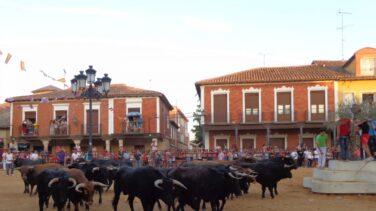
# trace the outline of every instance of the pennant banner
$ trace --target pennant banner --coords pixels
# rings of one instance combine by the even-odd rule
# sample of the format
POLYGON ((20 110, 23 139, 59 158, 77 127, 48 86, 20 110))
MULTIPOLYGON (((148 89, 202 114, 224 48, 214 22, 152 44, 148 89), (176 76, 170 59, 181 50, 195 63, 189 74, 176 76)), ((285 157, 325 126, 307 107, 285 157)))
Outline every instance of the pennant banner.
POLYGON ((6 63, 7 65, 10 60, 12 56, 10 53, 8 53, 5 61, 5 65, 6 63))
POLYGON ((20 61, 20 67, 22 71, 26 71, 26 70, 25 66, 24 61, 20 61))

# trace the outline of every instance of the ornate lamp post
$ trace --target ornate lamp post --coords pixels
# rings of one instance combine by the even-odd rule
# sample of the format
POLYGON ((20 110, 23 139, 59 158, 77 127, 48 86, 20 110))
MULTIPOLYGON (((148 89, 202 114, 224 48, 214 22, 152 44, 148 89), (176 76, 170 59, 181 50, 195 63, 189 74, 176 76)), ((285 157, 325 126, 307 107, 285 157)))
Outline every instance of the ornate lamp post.
POLYGON ((83 99, 89 99, 89 121, 88 125, 89 141, 88 155, 87 160, 91 161, 93 157, 92 152, 92 99, 97 99, 98 101, 101 97, 106 96, 110 89, 111 80, 108 76, 108 74, 104 74, 104 78, 97 78, 97 81, 95 81, 95 76, 96 72, 93 68, 93 66, 89 66, 89 69, 85 70, 86 74, 85 76, 84 71, 80 71, 80 74, 75 76, 71 81, 71 88, 74 95, 79 95, 83 99), (88 83, 88 87, 86 86, 88 83))

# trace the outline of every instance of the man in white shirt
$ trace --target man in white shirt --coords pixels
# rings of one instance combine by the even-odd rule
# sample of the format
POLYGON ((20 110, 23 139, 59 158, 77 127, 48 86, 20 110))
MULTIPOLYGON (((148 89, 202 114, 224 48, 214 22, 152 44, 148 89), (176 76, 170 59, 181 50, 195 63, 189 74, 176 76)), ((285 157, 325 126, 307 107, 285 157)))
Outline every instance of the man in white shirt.
POLYGON ((76 162, 80 155, 79 154, 77 151, 78 150, 74 150, 71 156, 71 157, 73 163, 76 162))
POLYGON ((33 161, 38 160, 38 155, 37 151, 34 151, 30 156, 30 160, 35 160, 33 161))
POLYGON ((11 171, 11 175, 13 175, 13 169, 14 171, 13 162, 13 153, 9 152, 8 151, 5 157, 6 157, 6 166, 7 176, 9 176, 9 170, 11 171))

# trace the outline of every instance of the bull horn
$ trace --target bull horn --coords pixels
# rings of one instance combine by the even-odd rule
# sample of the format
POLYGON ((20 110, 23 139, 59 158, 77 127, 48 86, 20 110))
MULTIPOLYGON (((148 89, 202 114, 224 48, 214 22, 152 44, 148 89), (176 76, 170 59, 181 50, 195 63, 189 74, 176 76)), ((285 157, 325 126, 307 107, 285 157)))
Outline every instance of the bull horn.
POLYGON ((93 182, 92 183, 94 186, 107 187, 109 186, 100 182, 93 182))
POLYGON ((154 181, 154 186, 159 189, 163 190, 162 186, 161 188, 160 185, 161 183, 162 185, 163 181, 162 179, 158 179, 154 181))
POLYGON ((95 167, 92 169, 92 173, 96 172, 94 171, 99 171, 99 167, 95 167))
POLYGON ((285 164, 284 163, 284 168, 290 168, 294 166, 294 164, 289 165, 285 164))
POLYGON ((59 180, 60 179, 56 177, 52 179, 51 179, 48 184, 48 187, 51 188, 52 184, 58 182, 59 180))
POLYGON ((118 169, 118 167, 108 166, 107 169, 110 170, 118 169))
POLYGON ((78 189, 86 187, 86 184, 85 183, 81 183, 79 184, 75 187, 75 191, 78 192, 82 192, 82 191, 78 189))
POLYGON ((180 181, 173 179, 172 180, 173 184, 181 187, 187 190, 188 188, 181 183, 180 181))
POLYGON ((75 179, 70 177, 69 179, 68 177, 68 181, 72 182, 73 184, 73 185, 69 187, 71 188, 75 186, 76 186, 77 182, 75 179))
POLYGON ((235 172, 234 171, 235 175, 243 177, 247 177, 250 175, 243 173, 235 172))
POLYGON ((239 169, 233 166, 229 166, 229 169, 233 171, 235 171, 239 169))
POLYGON ((239 178, 234 175, 230 172, 227 174, 232 178, 238 180, 242 178, 239 178))

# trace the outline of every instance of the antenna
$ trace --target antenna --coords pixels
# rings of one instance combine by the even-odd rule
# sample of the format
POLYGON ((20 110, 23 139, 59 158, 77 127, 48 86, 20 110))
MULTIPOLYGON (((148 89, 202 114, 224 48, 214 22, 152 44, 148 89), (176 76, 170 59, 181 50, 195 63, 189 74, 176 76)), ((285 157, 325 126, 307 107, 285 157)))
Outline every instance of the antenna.
POLYGON ((344 15, 350 15, 353 13, 341 11, 340 9, 337 11, 339 16, 340 14, 341 16, 341 27, 337 27, 337 30, 341 30, 341 44, 342 56, 342 60, 344 60, 344 29, 348 27, 348 25, 346 26, 344 26, 344 15))

